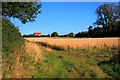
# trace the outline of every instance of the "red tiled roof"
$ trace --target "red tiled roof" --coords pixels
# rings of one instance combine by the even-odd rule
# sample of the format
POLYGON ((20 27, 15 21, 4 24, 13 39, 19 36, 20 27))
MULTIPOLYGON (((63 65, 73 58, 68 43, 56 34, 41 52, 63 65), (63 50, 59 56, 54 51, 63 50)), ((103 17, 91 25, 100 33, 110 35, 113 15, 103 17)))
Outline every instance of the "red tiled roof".
POLYGON ((43 35, 39 32, 34 32, 34 35, 39 36, 43 35))
POLYGON ((34 32, 34 34, 42 34, 39 32, 34 32))

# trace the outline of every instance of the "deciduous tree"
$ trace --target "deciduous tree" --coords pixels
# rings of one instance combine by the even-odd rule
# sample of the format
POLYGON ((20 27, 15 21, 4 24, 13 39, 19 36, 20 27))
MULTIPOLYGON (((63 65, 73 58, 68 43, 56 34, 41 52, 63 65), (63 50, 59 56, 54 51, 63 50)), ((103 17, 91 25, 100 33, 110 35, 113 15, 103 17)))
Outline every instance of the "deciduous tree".
POLYGON ((98 18, 94 24, 98 25, 102 25, 103 29, 109 26, 110 24, 111 26, 113 22, 120 20, 120 5, 118 4, 102 4, 104 5, 100 5, 96 10, 96 14, 98 15, 98 18))
POLYGON ((51 37, 59 37, 59 34, 57 32, 53 32, 51 35, 51 37))
POLYGON ((40 13, 41 13, 40 8, 41 8, 41 4, 40 4, 36 2, 3 2, 2 5, 2 16, 4 17, 11 18, 9 17, 17 18, 21 21, 23 22, 21 23, 25 23, 24 24, 30 21, 31 22, 35 21, 36 15, 40 13))

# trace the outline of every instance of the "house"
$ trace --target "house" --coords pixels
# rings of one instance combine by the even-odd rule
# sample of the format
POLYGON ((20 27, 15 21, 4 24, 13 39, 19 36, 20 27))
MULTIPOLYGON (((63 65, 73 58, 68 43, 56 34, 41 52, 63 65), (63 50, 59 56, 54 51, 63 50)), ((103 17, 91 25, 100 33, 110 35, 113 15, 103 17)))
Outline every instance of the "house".
POLYGON ((34 35, 37 36, 41 36, 43 35, 39 32, 34 32, 34 35))

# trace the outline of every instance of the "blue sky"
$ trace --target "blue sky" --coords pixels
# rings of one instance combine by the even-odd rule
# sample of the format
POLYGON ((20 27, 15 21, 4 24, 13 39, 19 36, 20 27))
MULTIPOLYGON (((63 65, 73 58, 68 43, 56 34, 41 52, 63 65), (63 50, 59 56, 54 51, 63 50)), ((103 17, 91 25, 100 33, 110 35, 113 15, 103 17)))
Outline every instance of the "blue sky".
POLYGON ((15 19, 16 20, 12 19, 12 22, 17 26, 18 26, 20 31, 22 35, 25 34, 31 34, 35 32, 41 32, 43 34, 51 34, 53 32, 58 32, 60 34, 66 34, 72 32, 76 34, 77 33, 82 31, 86 31, 88 27, 94 23, 97 18, 97 16, 95 12, 95 9, 100 5, 105 3, 103 2, 42 2, 41 5, 42 3, 42 8, 40 10, 43 12, 39 15, 37 15, 36 21, 32 23, 30 22, 29 22, 26 24, 22 24, 19 20, 15 19))

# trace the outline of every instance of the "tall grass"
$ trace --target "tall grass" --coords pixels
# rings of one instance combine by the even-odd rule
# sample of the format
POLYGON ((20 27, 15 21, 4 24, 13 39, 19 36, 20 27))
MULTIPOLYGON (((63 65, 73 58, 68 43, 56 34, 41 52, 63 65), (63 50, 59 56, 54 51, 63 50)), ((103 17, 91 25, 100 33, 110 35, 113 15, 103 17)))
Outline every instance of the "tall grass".
POLYGON ((31 78, 31 76, 35 74, 37 70, 36 67, 36 65, 37 63, 42 61, 43 59, 43 55, 42 57, 40 46, 36 44, 30 42, 26 42, 25 40, 25 45, 24 45, 20 48, 19 49, 15 49, 12 53, 7 54, 3 54, 2 59, 2 65, 3 63, 2 72, 3 75, 1 76, 4 78, 23 78, 21 77, 26 78, 31 78))
POLYGON ((42 60, 43 58, 41 53, 40 46, 34 43, 30 42, 25 42, 25 49, 26 53, 25 51, 26 54, 34 57, 35 61, 42 60))

